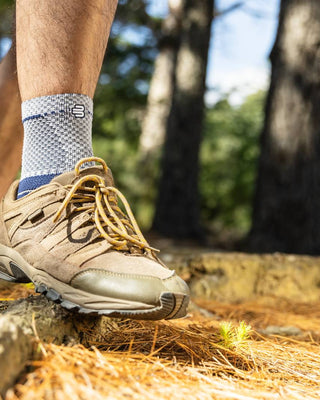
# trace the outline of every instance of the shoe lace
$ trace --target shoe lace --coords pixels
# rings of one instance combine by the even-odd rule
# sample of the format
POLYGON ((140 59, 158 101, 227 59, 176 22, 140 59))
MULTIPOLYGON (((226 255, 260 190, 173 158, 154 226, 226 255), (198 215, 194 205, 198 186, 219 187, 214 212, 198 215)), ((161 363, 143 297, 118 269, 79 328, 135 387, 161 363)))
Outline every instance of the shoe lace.
MULTIPOLYGON (((131 253, 136 253, 147 252, 154 256, 154 252, 159 250, 151 247, 144 237, 137 223, 129 205, 124 195, 116 188, 112 186, 106 186, 103 177, 94 174, 84 176, 79 179, 72 185, 65 186, 69 191, 55 215, 53 221, 55 224, 60 219, 64 210, 68 210, 68 205, 73 205, 72 212, 79 212, 86 211, 92 213, 92 220, 100 233, 101 237, 105 238, 116 250, 128 251, 131 253), (125 209, 126 213, 121 210, 118 204, 118 198, 120 199, 125 209)), ((102 164, 104 170, 107 174, 108 169, 107 165, 101 158, 95 157, 91 157, 80 160, 75 167, 75 172, 76 176, 80 176, 80 167, 85 163, 94 161, 102 164)))

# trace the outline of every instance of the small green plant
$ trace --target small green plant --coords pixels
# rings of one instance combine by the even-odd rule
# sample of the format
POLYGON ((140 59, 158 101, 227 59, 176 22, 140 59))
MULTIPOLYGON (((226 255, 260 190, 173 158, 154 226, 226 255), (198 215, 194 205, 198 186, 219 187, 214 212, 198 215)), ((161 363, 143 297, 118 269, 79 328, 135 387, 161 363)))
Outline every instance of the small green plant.
POLYGON ((251 330, 251 326, 246 324, 244 321, 241 321, 238 326, 234 326, 231 322, 222 322, 220 325, 219 335, 222 340, 218 343, 221 345, 229 349, 235 349, 243 346, 250 337, 251 330))

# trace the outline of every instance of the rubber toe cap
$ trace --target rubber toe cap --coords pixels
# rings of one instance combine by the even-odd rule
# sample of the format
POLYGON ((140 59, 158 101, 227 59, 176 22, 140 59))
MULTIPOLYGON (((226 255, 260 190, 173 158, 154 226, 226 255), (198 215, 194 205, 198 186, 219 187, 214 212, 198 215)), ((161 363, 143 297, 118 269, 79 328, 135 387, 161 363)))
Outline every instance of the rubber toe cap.
POLYGON ((165 287, 167 292, 175 293, 179 293, 190 296, 190 291, 188 286, 185 281, 175 274, 172 276, 162 281, 165 287))
POLYGON ((90 269, 80 273, 73 278, 71 284, 74 288, 97 295, 115 299, 139 302, 152 305, 158 305, 161 293, 168 292, 174 293, 189 294, 189 290, 184 281, 175 274, 168 278, 162 280, 156 277, 144 275, 122 274, 118 274, 102 270, 94 270, 90 269))

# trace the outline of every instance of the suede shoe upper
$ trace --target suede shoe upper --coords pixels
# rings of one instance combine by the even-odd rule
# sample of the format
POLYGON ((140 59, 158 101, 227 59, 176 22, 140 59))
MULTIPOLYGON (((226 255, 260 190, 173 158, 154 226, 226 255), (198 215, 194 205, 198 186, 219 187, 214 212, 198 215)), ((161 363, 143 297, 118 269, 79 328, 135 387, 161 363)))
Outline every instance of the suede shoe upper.
POLYGON ((80 163, 73 172, 65 173, 55 178, 47 185, 40 187, 21 199, 16 200, 18 181, 14 182, 0 205, 0 243, 17 251, 31 265, 38 270, 44 271, 59 281, 84 291, 104 296, 126 298, 155 304, 161 292, 174 290, 181 293, 188 293, 187 285, 159 261, 154 252, 142 235, 123 196, 114 186, 111 173, 102 160, 96 159, 103 163, 103 167, 93 167, 80 170, 80 163), (125 212, 118 207, 118 197, 125 205, 125 212))

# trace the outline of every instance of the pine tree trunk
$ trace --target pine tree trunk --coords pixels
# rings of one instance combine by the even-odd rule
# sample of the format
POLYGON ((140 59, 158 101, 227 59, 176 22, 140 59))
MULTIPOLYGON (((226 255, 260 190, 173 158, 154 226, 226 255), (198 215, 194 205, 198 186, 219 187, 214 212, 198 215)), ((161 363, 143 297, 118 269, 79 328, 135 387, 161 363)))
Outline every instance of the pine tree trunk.
POLYGON ((159 53, 156 59, 148 95, 146 114, 143 121, 139 152, 142 160, 150 160, 156 152, 160 149, 164 142, 168 117, 171 105, 173 92, 175 70, 181 30, 181 25, 185 0, 168 0, 169 14, 163 23, 161 37, 159 41, 159 53))
POLYGON ((154 230, 164 235, 179 238, 200 237, 202 233, 199 220, 198 187, 199 150, 201 138, 204 103, 205 82, 210 33, 214 5, 212 0, 187 0, 182 23, 181 43, 177 57, 177 62, 175 74, 175 85, 171 109, 168 121, 162 168, 162 177, 160 183, 156 212, 153 225, 154 230))
POLYGON ((271 55, 272 69, 271 85, 267 102, 265 125, 261 140, 261 154, 254 205, 253 224, 249 240, 251 249, 261 251, 277 251, 297 253, 320 254, 320 248, 320 49, 320 2, 316 0, 282 0, 277 38, 271 55))
POLYGON ((23 129, 21 121, 21 101, 18 86, 16 67, 15 51, 12 48, 0 64, 0 158, 1 162, 0 175, 0 198, 5 194, 10 184, 15 177, 21 164, 21 157, 23 134, 23 129))

